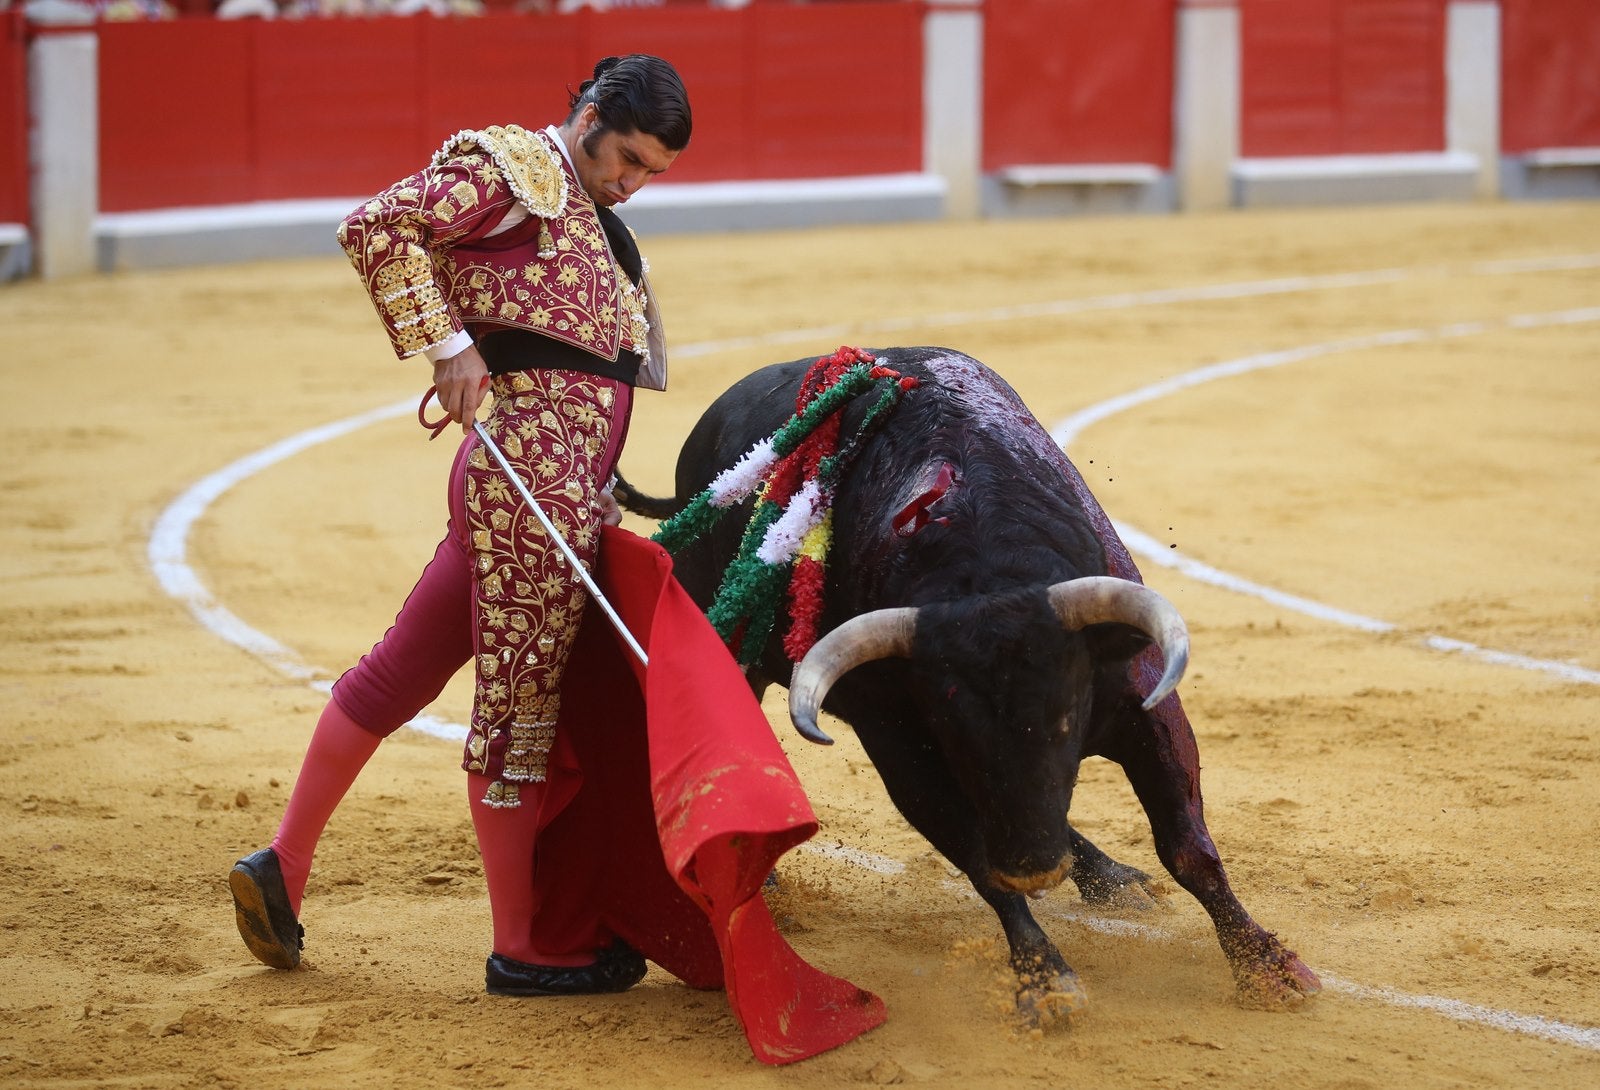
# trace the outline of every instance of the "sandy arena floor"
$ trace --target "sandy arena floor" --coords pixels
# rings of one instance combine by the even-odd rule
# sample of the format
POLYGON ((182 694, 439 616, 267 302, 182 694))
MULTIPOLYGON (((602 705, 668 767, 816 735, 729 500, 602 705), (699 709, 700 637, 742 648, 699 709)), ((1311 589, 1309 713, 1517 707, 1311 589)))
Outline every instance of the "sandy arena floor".
MULTIPOLYGON (((212 475, 285 439, 420 395, 425 369, 393 360, 353 274, 336 258, 0 287, 6 343, 0 776, 0 1082, 9 1087, 289 1088, 846 1086, 1592 1087, 1600 1084, 1600 204, 1488 205, 920 226, 644 240, 676 350, 671 392, 642 396, 623 469, 643 488, 669 490, 676 447, 711 397, 752 366, 855 344, 949 344, 990 362, 1054 428, 1113 517, 1182 569, 1139 558, 1149 581, 1179 604, 1195 635, 1184 698, 1199 735, 1210 824, 1242 901, 1322 974, 1328 990, 1299 1014, 1241 1010, 1204 913, 1176 887, 1156 911, 1089 912, 1068 886, 1041 903, 1041 918, 1088 986, 1093 1005, 1069 1028, 1029 1034, 1007 1014, 998 925, 895 813, 847 729, 831 751, 794 740, 777 702, 768 707, 824 824, 818 839, 905 865, 890 875, 802 848, 782 865, 790 939, 808 958, 883 995, 890 1021, 864 1039, 790 1069, 753 1061, 720 993, 693 993, 659 971, 621 997, 551 1001, 488 999, 481 990, 489 918, 454 743, 406 730, 384 745, 329 828, 306 896, 307 965, 284 974, 253 963, 237 937, 225 876, 234 858, 271 838, 322 698, 306 681, 210 632, 156 580, 148 550, 177 524, 191 570, 220 605, 328 681, 381 635, 439 534, 450 450, 398 414, 220 480, 212 475), (1439 649, 1438 636, 1514 657, 1439 649)), ((1073 816, 1084 832, 1126 861, 1158 872, 1143 819, 1115 766, 1086 765, 1073 816)), ((458 683, 433 711, 462 723, 468 690, 458 683)))

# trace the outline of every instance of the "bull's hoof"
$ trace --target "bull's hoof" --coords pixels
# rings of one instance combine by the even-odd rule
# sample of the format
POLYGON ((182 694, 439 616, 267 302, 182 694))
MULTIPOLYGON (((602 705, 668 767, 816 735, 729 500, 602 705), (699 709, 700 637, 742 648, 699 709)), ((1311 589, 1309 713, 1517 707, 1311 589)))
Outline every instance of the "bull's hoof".
POLYGON ((1083 901, 1087 904, 1101 907, 1146 910, 1154 908, 1166 891, 1146 873, 1126 864, 1110 862, 1109 865, 1072 872, 1071 876, 1083 901))
POLYGON ((1016 1002, 1018 1012, 1030 1029, 1048 1029, 1058 1025, 1069 1025, 1071 1016, 1088 1006, 1088 995, 1075 973, 1068 968, 1052 973, 1029 974, 1020 977, 1016 1002))
POLYGON ((1127 881, 1119 883, 1090 884, 1088 889, 1080 888, 1080 895, 1085 903, 1099 908, 1133 910, 1143 912, 1152 911, 1167 904, 1165 899, 1169 889, 1141 872, 1128 868, 1134 874, 1127 881))
POLYGON ((1256 955, 1235 960, 1233 966, 1239 1004, 1248 1009, 1276 1011, 1299 1009, 1323 988, 1319 978, 1297 955, 1269 935, 1271 946, 1256 955))

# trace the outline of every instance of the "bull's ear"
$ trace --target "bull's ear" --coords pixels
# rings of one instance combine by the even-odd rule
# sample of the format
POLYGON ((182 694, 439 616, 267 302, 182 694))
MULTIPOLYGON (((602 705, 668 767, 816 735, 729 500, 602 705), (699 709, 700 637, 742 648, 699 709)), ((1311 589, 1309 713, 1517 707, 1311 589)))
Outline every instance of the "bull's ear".
POLYGON ((1153 642, 1147 634, 1131 626, 1119 623, 1102 623, 1088 626, 1081 631, 1089 645, 1091 655, 1098 661, 1116 663, 1130 660, 1153 642))

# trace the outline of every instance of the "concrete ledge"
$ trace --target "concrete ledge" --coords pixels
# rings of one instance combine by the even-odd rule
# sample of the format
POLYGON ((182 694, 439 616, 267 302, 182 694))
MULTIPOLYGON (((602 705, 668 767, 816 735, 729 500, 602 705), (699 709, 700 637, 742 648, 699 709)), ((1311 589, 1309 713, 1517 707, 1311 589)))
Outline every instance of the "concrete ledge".
POLYGON ((1520 156, 1503 156, 1500 161, 1500 179, 1503 196, 1513 199, 1558 200, 1600 198, 1600 147, 1562 147, 1537 149, 1520 156))
MULTIPOLYGON (((622 212, 628 224, 643 235, 818 226, 831 224, 936 219, 942 216, 947 183, 935 174, 908 174, 851 178, 760 182, 659 184, 644 190, 622 212)), ((104 270, 179 266, 338 254, 333 232, 342 218, 368 198, 348 197, 102 214, 93 224, 100 269, 104 270)))
POLYGON ((1458 152, 1240 159, 1232 169, 1234 204, 1238 207, 1386 202, 1428 200, 1465 200, 1473 198, 1480 161, 1473 154, 1458 152))
POLYGON ((643 235, 810 227, 852 223, 899 222, 942 218, 949 185, 941 176, 928 173, 903 174, 814 179, 699 183, 659 183, 646 188, 629 201, 621 213, 629 226, 643 235))
POLYGON ((94 226, 99 268, 104 271, 156 267, 169 267, 336 254, 340 252, 333 236, 337 224, 365 197, 251 203, 222 206, 179 208, 99 215, 94 226))
POLYGON ((26 276, 30 273, 32 264, 32 252, 31 237, 28 229, 24 224, 0 223, 0 283, 26 276))
POLYGON ((1157 166, 1145 163, 1110 163, 1106 164, 1047 164, 1011 166, 996 172, 1001 184, 1026 188, 1040 186, 1073 185, 1150 185, 1159 181, 1163 173, 1157 166))
POLYGON ((1531 167, 1600 166, 1600 147, 1563 147, 1538 149, 1529 152, 1524 158, 1531 167))
POLYGON ((1159 167, 1146 163, 1106 163, 1102 164, 1023 164, 1010 166, 984 178, 981 184, 983 213, 997 217, 1048 216, 1057 215, 1170 211, 1173 207, 1173 189, 1170 177, 1159 167))

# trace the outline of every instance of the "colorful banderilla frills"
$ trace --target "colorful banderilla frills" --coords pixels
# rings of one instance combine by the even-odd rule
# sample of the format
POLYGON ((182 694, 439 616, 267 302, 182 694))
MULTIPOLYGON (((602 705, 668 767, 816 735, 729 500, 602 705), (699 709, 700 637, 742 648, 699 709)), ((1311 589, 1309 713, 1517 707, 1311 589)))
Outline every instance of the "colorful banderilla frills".
POLYGON ((802 381, 794 415, 769 438, 762 440, 691 500, 682 512, 663 523, 653 539, 674 553, 706 533, 727 510, 754 494, 757 498, 735 558, 729 565, 707 617, 743 666, 757 661, 776 622, 779 598, 787 587, 790 625, 783 641, 789 661, 799 662, 816 641, 828 552, 832 541, 832 504, 838 481, 868 436, 905 392, 915 388, 918 380, 878 365, 868 352, 847 346, 813 364, 802 381), (875 384, 883 390, 846 443, 840 443, 842 409, 875 384))

